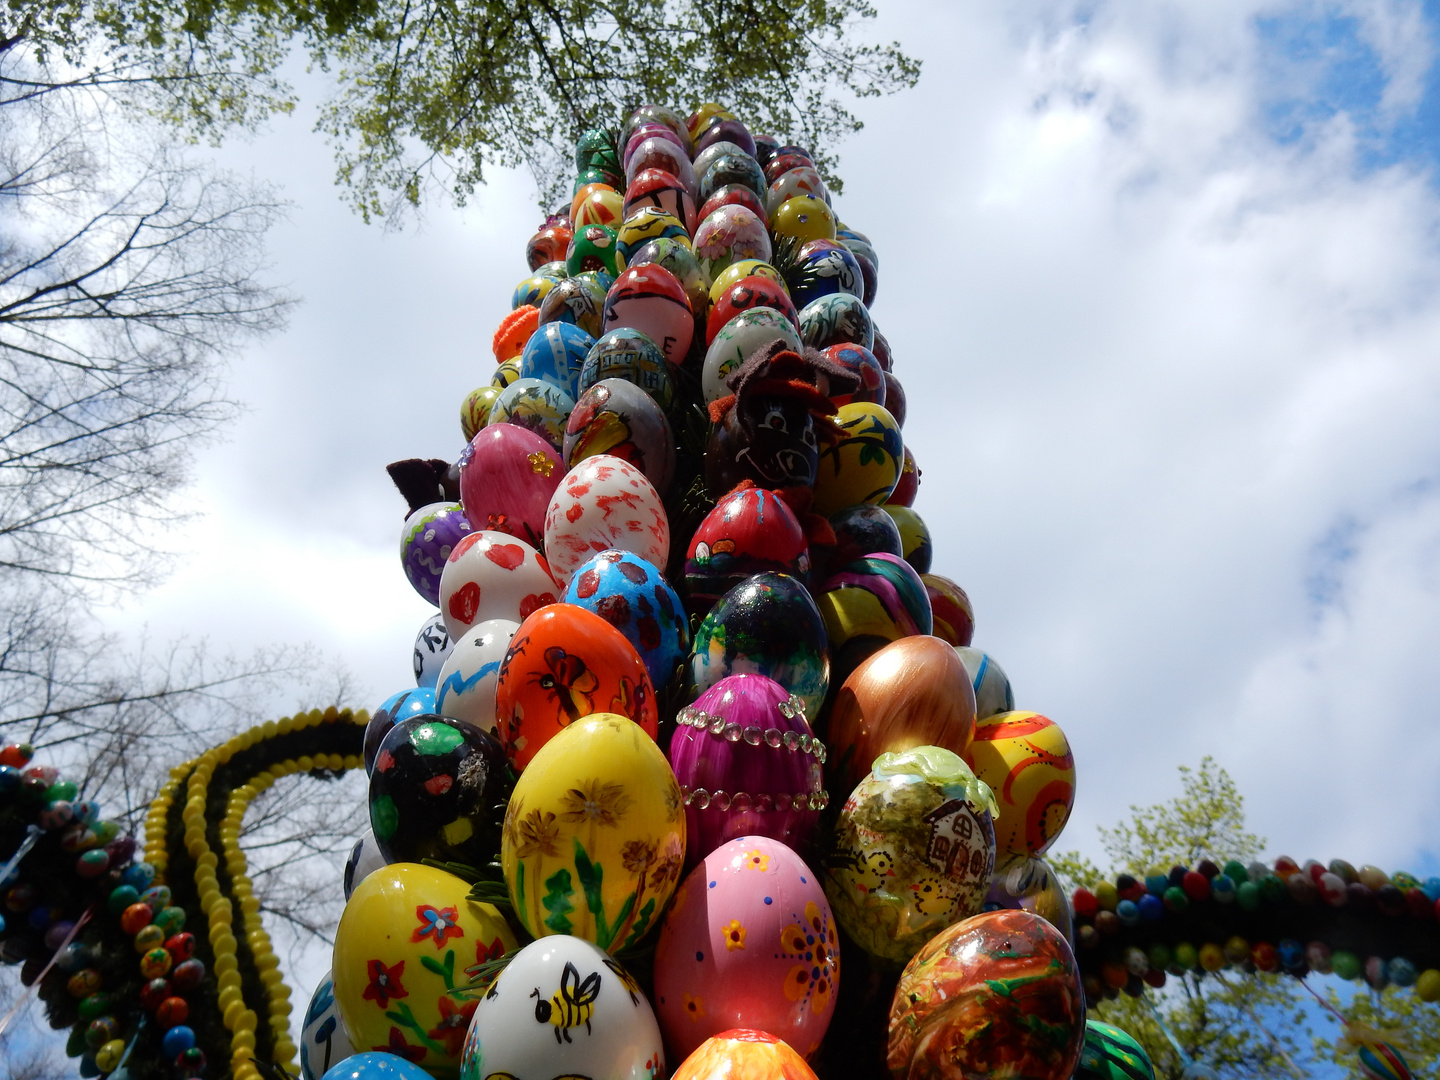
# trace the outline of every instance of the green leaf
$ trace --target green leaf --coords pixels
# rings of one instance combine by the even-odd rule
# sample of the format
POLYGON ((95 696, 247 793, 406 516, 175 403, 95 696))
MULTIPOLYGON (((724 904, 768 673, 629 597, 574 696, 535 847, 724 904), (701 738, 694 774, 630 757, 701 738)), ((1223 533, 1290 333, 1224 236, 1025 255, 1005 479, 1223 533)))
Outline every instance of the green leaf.
POLYGON ((566 916, 575 909, 572 901, 573 889, 569 869, 562 868, 544 882, 548 893, 542 900, 542 906, 551 913, 544 919, 545 926, 557 934, 569 934, 574 926, 566 916))
POLYGON ((624 943, 623 948, 628 949, 633 947, 644 935, 648 928, 656 906, 656 898, 650 897, 641 909, 633 926, 624 943))

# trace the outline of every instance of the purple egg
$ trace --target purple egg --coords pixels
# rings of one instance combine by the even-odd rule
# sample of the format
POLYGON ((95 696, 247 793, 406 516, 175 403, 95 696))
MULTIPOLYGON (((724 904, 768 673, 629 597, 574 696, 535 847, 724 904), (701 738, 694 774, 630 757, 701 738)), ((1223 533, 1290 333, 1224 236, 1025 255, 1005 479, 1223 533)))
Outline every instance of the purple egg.
POLYGON ((438 607, 440 577, 450 553, 459 540, 472 531, 459 503, 433 503, 415 510, 405 521, 401 539, 401 558, 407 578, 418 593, 430 603, 438 607))
POLYGON ((747 835, 763 835, 799 849, 812 837, 826 800, 822 787, 825 750, 806 720, 802 702, 769 676, 740 673, 723 678, 680 712, 668 756, 685 798, 687 834, 687 870, 728 840, 747 835))

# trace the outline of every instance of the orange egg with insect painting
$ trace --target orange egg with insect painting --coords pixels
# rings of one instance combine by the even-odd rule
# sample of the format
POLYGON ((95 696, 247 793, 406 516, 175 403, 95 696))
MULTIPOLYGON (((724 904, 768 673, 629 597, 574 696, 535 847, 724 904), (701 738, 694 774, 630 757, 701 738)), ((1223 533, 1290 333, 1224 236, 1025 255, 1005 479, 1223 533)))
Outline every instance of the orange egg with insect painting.
POLYGON ((659 732, 655 690, 641 658, 624 634, 596 613, 571 604, 557 603, 535 612, 518 627, 501 665, 496 690, 496 734, 516 770, 523 770, 538 750, 556 733, 582 717, 597 713, 615 713, 633 719, 653 740, 659 732))

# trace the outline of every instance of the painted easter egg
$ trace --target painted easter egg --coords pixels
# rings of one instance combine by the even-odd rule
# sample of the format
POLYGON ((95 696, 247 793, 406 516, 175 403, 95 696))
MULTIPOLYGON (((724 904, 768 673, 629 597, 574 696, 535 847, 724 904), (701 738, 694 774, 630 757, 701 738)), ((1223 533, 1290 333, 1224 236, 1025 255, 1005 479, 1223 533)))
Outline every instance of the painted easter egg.
POLYGON ((822 199, 801 195, 787 199, 769 217, 770 231, 778 242, 784 236, 799 245, 818 240, 835 240, 836 221, 833 211, 822 199))
POLYGON ((885 504, 898 481, 903 459, 903 441, 898 423, 884 407, 870 402, 853 401, 839 407, 834 418, 836 431, 822 435, 814 486, 814 510, 827 516, 845 507, 862 503, 885 504))
MULTIPOLYGON (((498 364, 492 377, 491 384, 498 391, 503 390, 520 378, 519 366, 520 362, 520 356, 514 356, 498 364)), ((497 402, 499 396, 497 392, 496 398, 497 402)))
POLYGON ((825 747, 806 721, 803 703, 774 680, 762 675, 744 674, 725 677, 680 711, 668 755, 684 797, 687 828, 687 869, 727 841, 745 835, 766 836, 800 849, 813 834, 828 800, 822 788, 825 747))
POLYGON ((718 302, 721 296, 744 277, 756 276, 770 280, 783 287, 784 279, 779 270, 768 263, 757 259, 747 259, 734 262, 717 276, 711 283, 709 295, 712 303, 718 302))
POLYGON ((698 185, 689 156, 675 140, 666 138, 658 134, 651 134, 634 142, 633 149, 629 151, 625 169, 627 185, 642 172, 648 169, 655 169, 669 173, 677 178, 693 196, 698 192, 698 185))
POLYGON ((747 488, 722 497, 702 521, 691 538, 683 572, 688 609, 697 613, 707 612, 727 591, 754 575, 770 571, 792 575, 803 582, 810 569, 807 538, 793 511, 774 492, 761 488, 747 488))
MULTIPOLYGON (((747 152, 743 147, 730 141, 721 139, 708 144, 694 155, 692 162, 697 178, 702 177, 714 161, 721 157, 732 154, 742 154, 747 152)), ((763 191, 756 196, 763 206, 763 191)), ((754 194, 754 190, 751 186, 749 190, 754 194)))
POLYGON ((708 1039, 689 1055, 673 1074, 671 1080, 816 1080, 815 1074, 800 1054, 782 1040, 766 1032, 750 1028, 738 1028, 723 1032, 708 1039))
POLYGON ((635 945, 645 936, 673 894, 684 858, 685 828, 680 792, 668 763, 651 736, 627 717, 599 712, 571 723, 541 747, 517 783, 505 817, 502 864, 514 911, 528 932, 537 937, 564 933, 584 938, 610 953, 635 945))
POLYGON ((875 553, 845 565, 832 573, 816 593, 816 601, 822 615, 831 647, 835 649, 859 637, 873 637, 883 641, 893 641, 911 635, 929 635, 934 627, 928 596, 918 574, 903 559, 884 553, 875 553))
POLYGON ((669 522, 657 491, 644 473, 627 461, 610 455, 597 455, 582 461, 566 474, 557 489, 546 515, 545 546, 556 581, 565 586, 576 569, 598 551, 614 549, 631 551, 657 566, 666 567, 669 553, 669 522))
POLYGON ((462 402, 460 416, 462 433, 467 442, 488 422, 489 413, 500 389, 488 384, 470 392, 462 402))
POLYGON ((703 323, 708 309, 708 280, 702 270, 690 244, 677 238, 664 238, 651 241, 635 251, 627 266, 633 267, 650 263, 661 265, 672 273, 685 291, 692 312, 698 323, 703 323))
POLYGON ((572 202, 572 216, 575 230, 591 225, 604 225, 616 228, 623 216, 623 195, 607 184, 589 184, 577 192, 572 202))
POLYGON ((301 1069, 304 1080, 318 1080, 335 1064, 351 1056, 355 1051, 341 1022, 333 988, 333 981, 328 973, 315 988, 307 1007, 302 1027, 300 1051, 301 1069))
POLYGON ((767 213, 772 214, 788 199, 799 196, 811 196, 825 202, 827 195, 826 189, 818 171, 810 166, 801 166, 787 170, 770 183, 766 192, 766 203, 767 213))
POLYGON ((1014 909, 1030 911, 1047 920, 1070 942, 1074 942, 1073 915, 1064 887, 1051 865, 1041 858, 1012 853, 1004 855, 997 860, 989 889, 985 897, 985 910, 1014 909))
POLYGON ((638 211, 651 208, 660 210, 674 218, 681 227, 684 234, 693 234, 696 226, 696 202, 685 182, 678 177, 659 169, 652 168, 638 172, 626 188, 624 203, 624 216, 627 221, 638 211))
POLYGON ((567 470, 596 455, 607 455, 628 461, 642 472, 660 493, 665 493, 673 480, 676 461, 675 440, 669 421, 656 401, 634 384, 622 379, 604 379, 587 389, 578 402, 567 423, 563 450, 567 470))
POLYGON ((455 640, 467 628, 479 622, 500 618, 519 622, 544 605, 556 602, 558 590, 547 563, 531 545, 509 534, 487 530, 468 533, 449 553, 440 582, 439 599, 448 634, 455 640))
POLYGON ((512 311, 527 306, 538 307, 547 293, 555 284, 554 280, 548 277, 537 275, 532 275, 522 280, 517 284, 512 292, 512 311))
POLYGON ((853 391, 831 395, 831 400, 836 409, 853 401, 862 401, 884 406, 886 402, 886 387, 884 375, 874 354, 863 346, 851 343, 828 346, 823 352, 826 357, 852 373, 859 382, 853 391))
POLYGON ((802 167, 814 167, 815 162, 811 154, 799 146, 781 146, 765 164, 764 168, 767 184, 772 183, 787 171, 802 167))
POLYGON ((413 649, 412 664, 417 686, 434 690, 440 669, 450 654, 452 643, 444 624, 443 616, 438 613, 429 618, 422 626, 416 637, 413 649))
POLYGON ((530 943, 511 958, 477 1005, 465 1043, 461 1080, 534 1080, 567 1077, 604 1077, 608 1080, 650 1080, 667 1075, 659 1027, 649 1003, 634 977, 608 954, 586 940, 566 935, 552 935, 530 943))
POLYGON ((973 608, 967 594, 956 582, 943 576, 923 573, 921 577, 931 602, 933 618, 933 634, 954 646, 969 646, 974 633, 974 617, 973 608))
POLYGON ((863 299, 864 279, 861 266, 855 255, 842 244, 828 240, 815 240, 803 245, 796 254, 796 259, 787 273, 786 283, 797 306, 802 307, 823 296, 843 292, 863 299))
POLYGON ((573 230, 565 225, 553 225, 538 231, 528 241, 526 247, 527 264, 533 271, 550 262, 564 258, 573 237, 573 230))
POLYGON ((1015 708, 1013 691, 1009 679, 999 664, 989 654, 970 646, 957 646, 957 652, 970 677, 977 707, 977 719, 983 719, 1001 712, 1011 711, 1015 708))
POLYGON ((724 205, 715 210, 698 225, 694 234, 694 249, 702 269, 711 281, 735 260, 755 258, 769 263, 772 255, 771 243, 764 221, 753 212, 740 205, 724 205))
POLYGON ((825 889, 839 924, 866 952, 897 967, 907 962, 930 938, 950 924, 981 912, 995 862, 994 797, 958 755, 937 746, 920 746, 904 752, 882 754, 843 805, 836 828, 834 856, 826 862, 825 889))
POLYGON ((436 695, 433 688, 418 687, 399 692, 386 699, 372 714, 367 722, 362 743, 363 762, 368 774, 372 767, 382 741, 397 722, 414 717, 436 713, 436 695))
POLYGON ((759 1028, 785 1040, 803 1054, 813 1054, 824 1035, 834 1010, 841 966, 835 921, 817 876, 791 848, 769 837, 749 836, 733 839, 708 855, 685 879, 663 924, 655 955, 654 976, 656 1010, 668 1045, 678 1056, 691 1054, 707 1038, 736 1027, 759 1028))
POLYGON ((622 271, 628 267, 630 259, 639 248, 653 239, 670 238, 690 244, 689 231, 680 219, 668 211, 656 206, 634 208, 617 229, 617 265, 622 271))
POLYGON ((441 715, 493 733, 496 727, 496 689, 501 665, 519 623, 504 618, 479 622, 460 635, 438 678, 434 710, 441 715))
POLYGON ((763 173, 757 161, 748 152, 721 154, 714 158, 699 176, 699 198, 703 201, 721 187, 737 184, 750 188, 759 198, 765 198, 766 184, 763 173))
POLYGON ((537 549, 543 541, 544 515, 554 491, 565 471, 560 458, 548 437, 513 422, 490 425, 477 434, 458 460, 461 500, 467 517, 482 529, 516 536, 537 549))
POLYGON ((690 674, 696 694, 703 693, 728 675, 757 674, 769 676, 803 702, 807 717, 818 717, 829 685, 829 661, 824 624, 813 599, 797 578, 785 574, 766 572, 748 578, 725 593, 695 631, 690 658, 690 674))
POLYGON ((696 216, 702 220, 710 215, 714 210, 726 205, 740 205, 750 210, 768 225, 768 216, 763 202, 752 189, 741 184, 727 184, 716 189, 702 202, 696 216))
POLYGON ((1087 1019, 1079 1064, 1074 1075, 1075 1080, 1155 1080, 1153 1065, 1147 1053, 1138 1041, 1123 1029, 1095 1019, 1087 1019))
POLYGON ((504 752, 493 736, 463 723, 436 715, 409 718, 395 725, 382 742, 370 775, 369 806, 371 827, 386 863, 417 862, 427 858, 484 866, 499 850, 499 806, 505 802, 508 787, 504 752))
POLYGON ((743 312, 763 307, 781 312, 798 332, 798 316, 783 283, 757 273, 740 278, 715 296, 706 323, 706 345, 712 345, 719 332, 732 319, 743 312))
POLYGON ((789 348, 798 353, 802 348, 798 334, 792 322, 780 311, 772 307, 760 306, 741 311, 722 325, 713 337, 705 355, 702 371, 702 390, 707 404, 727 396, 732 392, 725 381, 745 360, 777 339, 784 340, 789 348))
MULTIPOLYGON (((466 1031, 481 992, 461 990, 482 964, 518 947, 506 921, 495 907, 468 899, 470 883, 449 873, 417 864, 397 864, 371 874, 357 888, 346 905, 336 931, 332 968, 333 986, 341 1020, 355 1047, 382 1049, 423 1067, 430 1075, 445 1080, 457 1077, 466 1031)), ((365 1055, 356 1055, 343 1064, 343 1068, 365 1055)))
POLYGON ((940 932, 907 964, 896 989, 890 1015, 887 1064, 896 1079, 917 1076, 1021 1076, 1038 1080, 1069 1080, 1079 1060, 1084 1032, 1084 1005, 1078 968, 1068 943, 1048 922, 1025 911, 996 911, 973 916, 940 932))
POLYGON ((936 637, 918 635, 891 642, 859 665, 846 679, 832 704, 826 736, 837 788, 850 791, 867 773, 881 754, 902 752, 918 746, 933 745, 965 758, 975 734, 974 701, 966 674, 953 648, 936 637))
POLYGON ((430 603, 438 606, 441 576, 447 560, 462 538, 470 534, 471 527, 459 503, 433 503, 417 509, 407 517, 401 535, 400 554, 407 578, 418 593, 430 603))
POLYGON ((836 537, 836 545, 829 553, 828 563, 838 568, 870 555, 880 553, 901 557, 901 540, 899 530, 893 518, 880 507, 873 504, 860 504, 844 508, 831 515, 829 520, 836 537))
POLYGON ((1387 1042, 1378 1041, 1360 1046, 1357 1055, 1357 1063, 1362 1074, 1369 1080, 1410 1080, 1413 1075, 1405 1058, 1394 1046, 1387 1042))
POLYGON ((1035 712, 1013 711, 988 716, 977 722, 973 741, 966 758, 978 775, 992 787, 1000 804, 1000 817, 995 831, 998 851, 1038 856, 1048 849, 1068 821, 1074 799, 1075 773, 1073 756, 1064 733, 1055 722, 1035 712))
POLYGON ((728 142, 738 147, 743 152, 753 157, 756 151, 756 146, 754 138, 743 123, 734 117, 722 116, 716 118, 695 136, 695 147, 697 154, 718 142, 728 142))
POLYGON ((562 445, 566 420, 574 407, 574 399, 553 384, 537 379, 519 378, 501 391, 491 410, 487 430, 502 424, 514 425, 543 436, 557 453, 562 445))
POLYGON ((497 734, 505 752, 517 770, 525 769, 542 747, 561 730, 583 717, 595 713, 619 714, 633 719, 654 739, 659 729, 654 687, 639 654, 620 631, 594 612, 564 602, 537 611, 517 629, 500 667, 496 691, 497 734))
POLYGON ((639 655, 655 687, 663 688, 669 684, 689 649, 689 625, 679 598, 656 566, 629 552, 612 550, 599 553, 579 568, 568 584, 562 601, 594 612, 622 633, 639 655))
POLYGON ((668 409, 673 399, 674 387, 662 351, 648 336, 638 330, 622 327, 602 334, 587 355, 579 383, 581 394, 604 379, 618 378, 633 383, 652 397, 662 409, 668 409))
POLYGON ((592 337, 598 337, 602 330, 602 310, 608 286, 603 287, 594 277, 569 277, 555 285, 539 306, 539 320, 542 327, 553 322, 573 324, 592 337))
POLYGON ((386 861, 380 851, 372 830, 367 827, 362 836, 352 847, 345 866, 342 879, 344 898, 348 900, 356 887, 372 873, 386 865, 386 861))
POLYGON ((849 343, 858 344, 873 351, 874 339, 874 324, 868 310, 859 298, 848 293, 838 292, 817 298, 800 309, 799 318, 802 340, 809 346, 820 349, 836 344, 849 343))
POLYGON ((903 557, 922 577, 930 570, 933 548, 930 531, 920 516, 912 508, 885 503, 881 508, 895 520, 902 541, 903 557))
MULTIPOLYGON (((405 1057, 390 1052, 367 1051, 354 1054, 325 1073, 323 1080, 426 1080, 433 1075, 405 1057)), ((176 1070, 180 1076, 195 1075, 184 1068, 182 1054, 181 1068, 176 1070)), ((406 1050, 413 1057, 417 1055, 419 1050, 406 1044, 406 1050)), ((185 1055, 199 1052, 197 1047, 192 1047, 185 1055)))
POLYGON ((603 326, 606 331, 626 327, 640 331, 659 347, 667 363, 679 367, 689 350, 695 327, 688 296, 678 279, 666 268, 656 263, 644 263, 629 268, 620 275, 608 293, 603 312, 603 326))
POLYGON ((556 321, 544 323, 529 337, 521 354, 520 372, 522 378, 538 379, 551 384, 572 398, 577 397, 579 376, 586 356, 595 339, 582 328, 572 323, 556 321))
POLYGON ((612 276, 618 273, 616 258, 616 230, 609 226, 597 224, 584 226, 576 231, 566 256, 567 271, 573 276, 588 271, 602 271, 612 276))

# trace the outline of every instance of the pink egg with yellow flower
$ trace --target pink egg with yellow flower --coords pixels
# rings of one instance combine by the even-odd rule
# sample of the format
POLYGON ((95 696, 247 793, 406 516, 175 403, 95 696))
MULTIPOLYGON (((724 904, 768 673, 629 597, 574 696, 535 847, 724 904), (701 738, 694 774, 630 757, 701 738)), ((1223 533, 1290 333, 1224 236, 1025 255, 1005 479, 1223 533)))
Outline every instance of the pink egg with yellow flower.
POLYGON ((745 835, 715 849, 683 882, 663 923, 655 955, 653 999, 667 1045, 678 1059, 687 1056, 711 1036, 735 1028, 755 1028, 771 1033, 808 1057, 818 1048, 834 1012, 841 961, 834 917, 816 876, 789 846, 767 837, 745 835))

